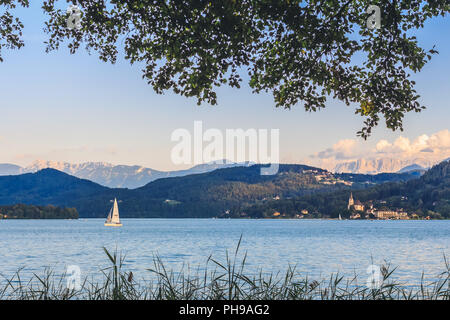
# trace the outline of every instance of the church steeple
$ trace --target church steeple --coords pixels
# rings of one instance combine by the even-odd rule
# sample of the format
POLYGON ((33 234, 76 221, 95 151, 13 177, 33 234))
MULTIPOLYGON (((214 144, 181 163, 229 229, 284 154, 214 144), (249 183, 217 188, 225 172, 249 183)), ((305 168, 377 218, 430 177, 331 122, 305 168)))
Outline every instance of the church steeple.
POLYGON ((350 208, 354 205, 354 201, 353 197, 352 192, 351 192, 348 202, 348 210, 350 210, 350 208))

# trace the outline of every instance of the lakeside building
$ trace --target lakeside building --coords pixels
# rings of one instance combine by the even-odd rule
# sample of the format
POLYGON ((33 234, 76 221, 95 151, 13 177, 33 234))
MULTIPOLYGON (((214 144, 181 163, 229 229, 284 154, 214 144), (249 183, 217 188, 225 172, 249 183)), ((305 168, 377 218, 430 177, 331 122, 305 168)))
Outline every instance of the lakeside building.
POLYGON ((379 219, 409 219, 407 213, 402 211, 381 210, 380 210, 378 211, 374 211, 374 216, 379 219))
POLYGON ((364 211, 364 205, 358 200, 355 201, 353 198, 353 196, 351 192, 350 197, 348 203, 348 210, 352 209, 352 208, 356 211, 364 211))
MULTIPOLYGON (((363 213, 366 213, 365 218, 370 217, 371 213, 376 219, 396 219, 405 220, 409 219, 407 212, 404 212, 403 209, 395 210, 391 210, 387 209, 383 210, 379 210, 375 209, 372 202, 370 201, 367 206, 366 206, 359 201, 354 199, 351 192, 349 197, 347 209, 350 210, 354 210, 352 215, 349 217, 352 219, 356 219, 360 218, 363 213)), ((386 203, 385 201, 382 202, 386 203)))
POLYGON ((348 203, 347 209, 350 210, 354 204, 354 201, 352 193, 351 193, 349 198, 348 203))
POLYGON ((363 204, 358 200, 356 200, 353 206, 353 208, 357 211, 364 211, 364 207, 365 208, 363 204))
POLYGON ((314 176, 315 180, 319 183, 326 185, 330 185, 343 184, 349 186, 351 186, 353 183, 354 182, 346 181, 340 178, 336 178, 334 175, 329 172, 326 172, 322 174, 318 174, 314 176))

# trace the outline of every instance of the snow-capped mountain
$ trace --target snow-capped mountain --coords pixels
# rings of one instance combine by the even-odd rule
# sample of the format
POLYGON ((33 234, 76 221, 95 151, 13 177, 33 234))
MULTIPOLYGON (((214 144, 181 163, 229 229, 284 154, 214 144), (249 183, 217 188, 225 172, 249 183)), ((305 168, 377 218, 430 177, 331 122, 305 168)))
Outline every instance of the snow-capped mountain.
POLYGON ((353 161, 342 163, 336 165, 333 171, 336 172, 360 173, 367 174, 375 174, 384 172, 387 173, 398 172, 406 167, 410 167, 413 166, 417 168, 427 169, 440 162, 441 161, 437 161, 417 158, 418 159, 403 159, 383 158, 378 159, 360 159, 353 161))
POLYGON ((165 176, 168 173, 139 166, 115 165, 109 163, 101 162, 88 162, 76 164, 65 162, 44 161, 39 160, 34 162, 29 166, 23 168, 22 173, 35 172, 47 168, 52 168, 61 171, 79 178, 87 179, 108 187, 113 187, 136 188, 144 185, 149 182, 165 176))
POLYGON ((0 175, 15 175, 23 173, 21 171, 23 168, 19 166, 12 164, 0 164, 0 175))
MULTIPOLYGON (((162 178, 183 176, 208 172, 221 168, 240 166, 249 166, 255 163, 236 163, 223 160, 222 162, 217 163, 215 162, 197 165, 189 169, 173 171, 160 171, 140 166, 116 165, 103 162, 89 162, 77 164, 65 162, 45 161, 39 160, 26 167, 22 167, 12 164, 0 164, 0 175, 16 175, 26 173, 36 172, 46 168, 52 168, 80 178, 89 180, 108 187, 130 188, 131 189, 141 187, 154 180, 162 178)), ((422 159, 403 160, 397 159, 385 158, 383 159, 361 159, 354 161, 337 164, 332 171, 339 173, 343 172, 354 173, 375 174, 385 172, 393 172, 424 171, 441 161, 434 161, 422 159)))
POLYGON ((398 171, 398 173, 406 173, 414 171, 424 172, 427 171, 428 168, 425 168, 417 164, 413 164, 405 167, 398 171))
POLYGON ((36 172, 46 168, 52 168, 61 171, 79 178, 86 179, 108 187, 117 188, 137 188, 157 179, 161 178, 181 176, 212 171, 216 169, 235 166, 244 166, 249 164, 244 163, 240 164, 227 162, 222 163, 210 163, 198 165, 186 170, 170 171, 166 172, 140 166, 117 165, 101 162, 89 162, 76 164, 65 162, 61 162, 37 160, 27 167, 22 167, 11 164, 0 164, 0 175, 14 175, 26 173, 36 172))

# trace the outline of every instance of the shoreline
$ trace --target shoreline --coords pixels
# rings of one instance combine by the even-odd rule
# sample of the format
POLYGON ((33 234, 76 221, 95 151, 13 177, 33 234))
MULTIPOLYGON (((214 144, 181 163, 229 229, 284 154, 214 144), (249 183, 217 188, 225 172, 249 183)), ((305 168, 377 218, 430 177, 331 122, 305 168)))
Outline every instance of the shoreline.
MULTIPOLYGON (((158 220, 218 220, 258 220, 277 221, 275 220, 284 221, 300 221, 304 220, 309 221, 370 221, 450 221, 450 219, 344 219, 340 220, 337 218, 277 218, 214 218, 216 217, 209 218, 179 217, 175 218, 151 217, 127 217, 125 218, 121 218, 121 220, 147 220, 151 219, 158 220)), ((56 221, 65 220, 105 220, 104 218, 80 217, 78 218, 1 218, 0 221, 9 220, 58 220, 56 221)))

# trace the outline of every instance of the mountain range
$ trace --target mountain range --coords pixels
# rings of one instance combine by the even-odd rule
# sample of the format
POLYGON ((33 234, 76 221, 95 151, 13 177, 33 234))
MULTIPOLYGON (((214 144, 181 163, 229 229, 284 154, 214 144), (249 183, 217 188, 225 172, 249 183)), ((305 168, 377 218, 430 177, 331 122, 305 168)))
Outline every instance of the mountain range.
POLYGON ((0 205, 9 205, 19 203, 37 205, 54 205, 64 207, 74 207, 78 210, 80 217, 105 217, 110 205, 110 200, 116 198, 123 200, 121 206, 121 217, 162 217, 166 218, 181 217, 215 217, 227 211, 236 212, 246 207, 274 199, 285 199, 319 193, 326 193, 342 190, 357 190, 388 182, 398 182, 416 179, 417 175, 408 173, 401 174, 393 173, 386 173, 375 175, 351 174, 346 173, 334 174, 323 169, 302 165, 280 164, 278 174, 265 176, 260 174, 262 165, 240 166, 216 169, 210 172, 158 179, 136 189, 109 188, 88 180, 78 178, 54 169, 44 169, 34 173, 4 176, 0 176, 0 205))
POLYGON ((62 162, 37 160, 27 167, 23 167, 12 164, 0 164, 0 176, 7 175, 17 175, 27 173, 33 173, 48 168, 54 169, 82 179, 87 179, 98 184, 112 188, 128 188, 132 189, 141 187, 152 181, 162 178, 184 176, 194 174, 209 172, 219 168, 224 168, 238 166, 248 166, 250 163, 235 163, 225 160, 219 162, 215 162, 197 165, 189 169, 173 171, 160 171, 141 166, 115 165, 103 162, 89 162, 77 164, 62 162))
POLYGON ((405 172, 409 170, 419 170, 424 171, 441 162, 442 161, 418 158, 412 159, 399 159, 387 158, 365 159, 364 158, 356 160, 336 164, 332 171, 337 172, 357 173, 370 174, 375 174, 383 172, 389 173, 396 172, 405 172))
MULTIPOLYGON (((0 164, 0 176, 7 175, 16 175, 37 172, 43 169, 50 168, 58 170, 82 179, 87 179, 91 181, 110 188, 126 188, 133 189, 141 187, 148 183, 162 178, 186 176, 192 174, 206 173, 221 168, 240 166, 248 166, 250 163, 234 163, 229 161, 223 160, 221 162, 201 164, 185 170, 167 171, 161 171, 137 165, 115 165, 104 162, 88 162, 77 164, 66 162, 36 160, 28 166, 24 167, 12 164, 0 164)), ((355 173, 368 174, 391 173, 395 172, 404 173, 410 171, 414 171, 422 173, 435 164, 435 162, 421 159, 404 160, 384 158, 382 159, 361 159, 336 165, 332 171, 338 173, 355 173)))

